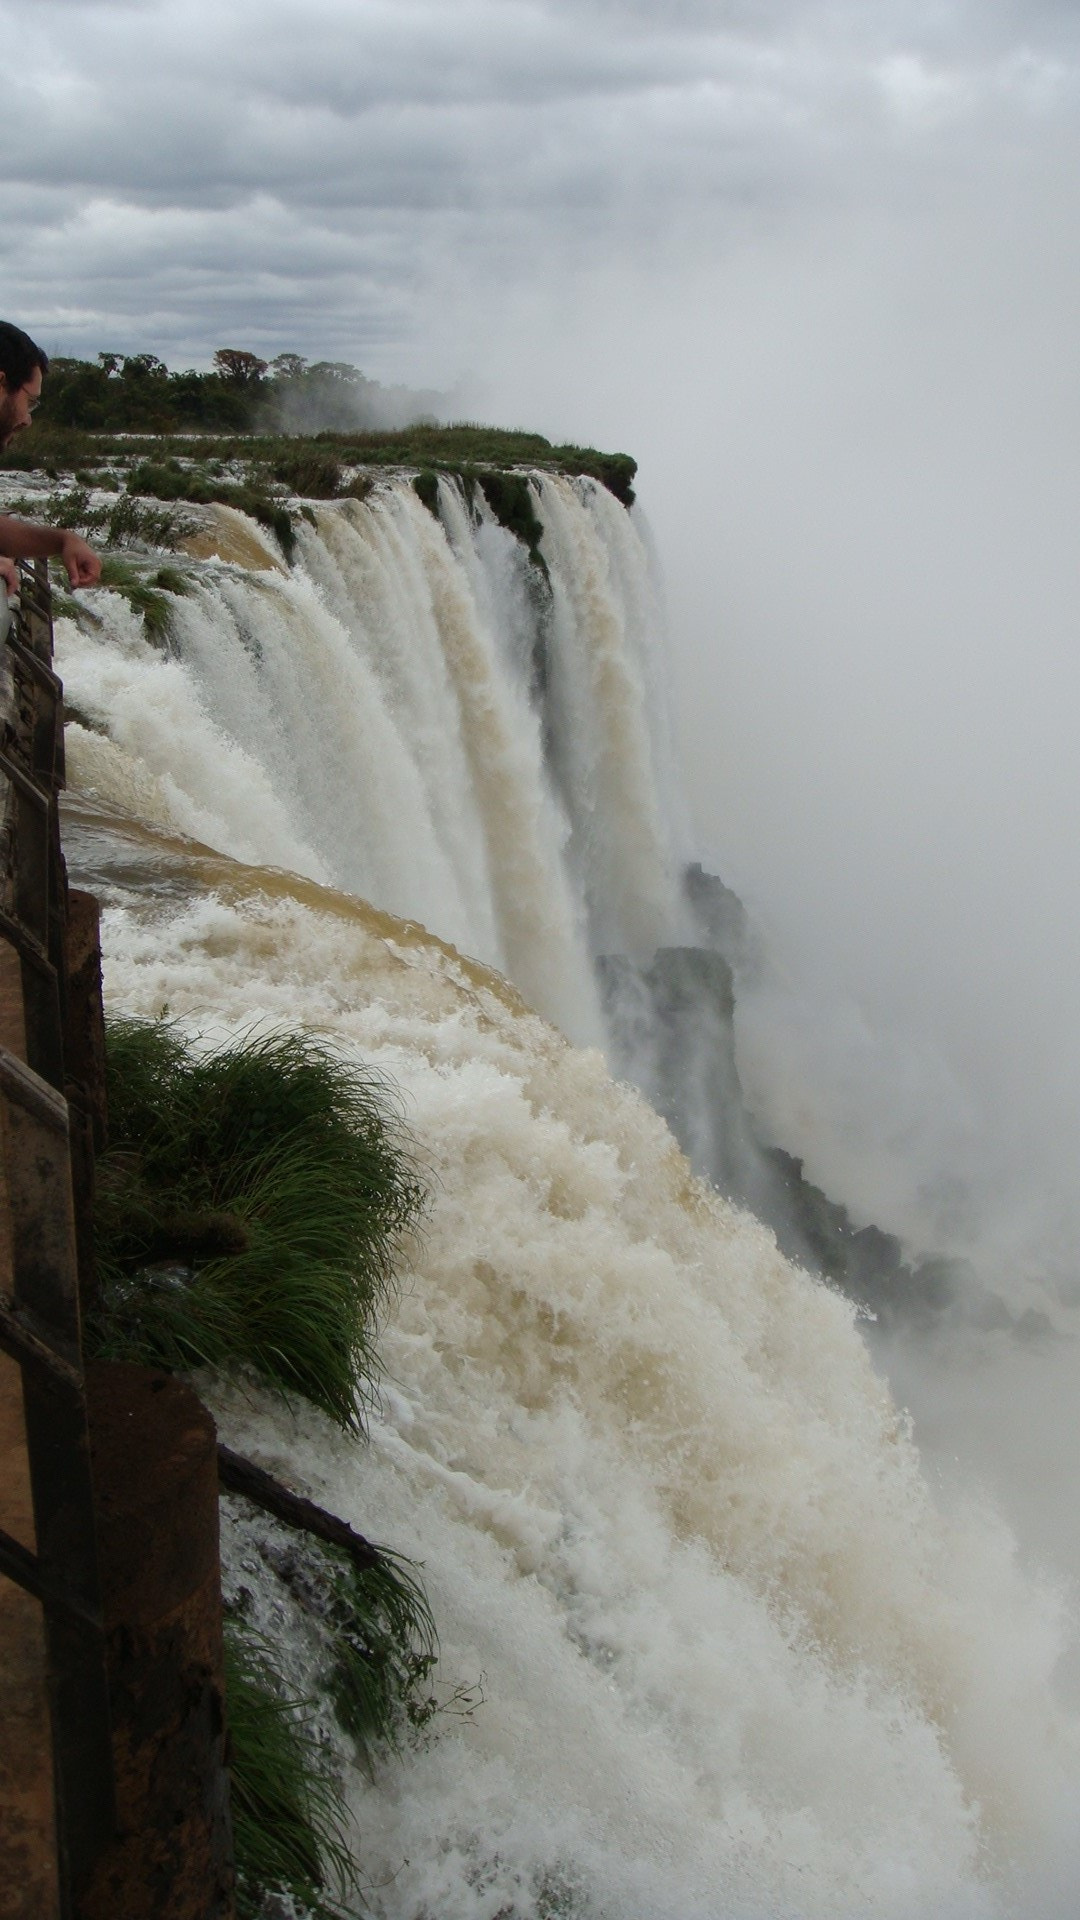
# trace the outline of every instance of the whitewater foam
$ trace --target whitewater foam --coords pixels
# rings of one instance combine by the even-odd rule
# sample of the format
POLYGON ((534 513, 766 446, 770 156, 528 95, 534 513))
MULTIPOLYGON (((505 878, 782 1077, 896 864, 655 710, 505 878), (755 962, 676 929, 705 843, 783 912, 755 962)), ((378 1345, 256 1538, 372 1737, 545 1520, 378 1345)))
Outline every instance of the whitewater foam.
POLYGON ((786 1264, 766 1229, 696 1182, 664 1126, 637 1095, 612 1083, 598 1050, 574 1050, 526 1001, 585 1041, 601 1034, 592 960, 604 950, 641 955, 680 937, 678 830, 647 554, 628 516, 594 484, 543 476, 530 483, 543 521, 547 585, 483 504, 440 482, 441 525, 404 481, 381 483, 367 500, 318 505, 300 529, 301 567, 248 573, 227 558, 193 562, 160 650, 118 594, 86 596, 101 625, 58 622, 59 663, 78 721, 68 729, 68 778, 95 799, 67 808, 67 857, 104 901, 109 1002, 217 1038, 258 1025, 311 1025, 399 1085, 434 1197, 411 1277, 385 1334, 386 1393, 367 1448, 248 1392, 219 1400, 226 1432, 373 1534, 421 1559, 442 1635, 442 1690, 481 1685, 485 1703, 354 1795, 359 1851, 382 1920, 643 1920, 944 1915, 951 1920, 1072 1912, 1078 1729, 1054 1700, 1053 1669, 1073 1630, 1063 1595, 1019 1571, 1009 1531, 975 1501, 934 1498, 906 1426, 869 1364, 849 1305, 786 1264))
POLYGON ((114 872, 105 926, 109 999, 132 1012, 169 1012, 209 1037, 301 1019, 393 1077, 432 1181, 432 1207, 403 1296, 383 1336, 388 1388, 367 1449, 355 1447, 316 1419, 236 1394, 218 1407, 230 1437, 301 1480, 362 1528, 420 1557, 441 1629, 443 1687, 481 1683, 486 1703, 356 1797, 358 1840, 375 1910, 389 1920, 576 1912, 639 1920, 684 1915, 989 1915, 1012 1911, 1006 1875, 1031 1883, 1075 1780, 1076 1732, 1054 1706, 1049 1680, 1065 1627, 1058 1598, 1019 1575, 1005 1530, 976 1510, 946 1524, 936 1511, 909 1435, 868 1362, 847 1303, 787 1265, 764 1228, 697 1183, 660 1121, 631 1090, 612 1084, 597 1052, 574 1050, 501 986, 439 943, 340 896, 324 897, 115 826, 95 873, 114 872), (170 895, 126 886, 126 862, 174 869, 170 895))

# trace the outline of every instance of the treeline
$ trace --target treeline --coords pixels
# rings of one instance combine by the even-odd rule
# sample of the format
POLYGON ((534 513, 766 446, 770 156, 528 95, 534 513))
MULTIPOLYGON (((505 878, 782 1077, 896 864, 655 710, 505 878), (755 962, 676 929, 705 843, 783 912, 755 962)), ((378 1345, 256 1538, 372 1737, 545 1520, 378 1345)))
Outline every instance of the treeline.
POLYGON ((432 419, 440 396, 399 387, 386 388, 346 362, 308 361, 297 353, 282 353, 269 363, 247 349, 223 348, 214 353, 212 370, 173 372, 154 353, 122 354, 102 352, 92 361, 63 357, 52 358, 38 420, 53 427, 99 432, 166 434, 199 431, 234 433, 306 433, 345 428, 393 429, 432 419))
POLYGON ((469 490, 479 485, 496 515, 536 554, 539 535, 524 481, 511 469, 530 468, 594 477, 627 506, 633 505, 636 463, 630 455, 550 442, 538 433, 446 419, 449 395, 379 384, 348 363, 308 360, 285 352, 268 362, 248 350, 219 348, 210 371, 172 372, 157 355, 100 352, 93 361, 57 356, 51 360, 33 433, 18 435, 0 454, 0 470, 40 471, 52 479, 73 475, 76 489, 54 503, 59 523, 99 534, 105 528, 111 545, 137 532, 126 508, 90 507, 89 494, 94 488, 169 502, 227 502, 271 525, 289 552, 283 494, 309 499, 365 494, 371 483, 355 469, 415 468, 419 496, 435 512, 440 474, 457 476, 469 490))

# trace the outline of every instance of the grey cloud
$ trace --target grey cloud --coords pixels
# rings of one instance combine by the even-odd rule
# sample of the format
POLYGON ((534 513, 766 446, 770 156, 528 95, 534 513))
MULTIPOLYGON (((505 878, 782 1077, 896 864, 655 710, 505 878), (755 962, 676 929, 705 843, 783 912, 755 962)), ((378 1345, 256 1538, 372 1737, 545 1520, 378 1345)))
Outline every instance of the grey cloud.
MULTIPOLYGON (((171 334, 197 334, 208 281, 184 287, 183 267, 227 276, 229 261, 203 269, 223 233, 248 276, 252 331, 274 335, 293 320, 315 253, 357 265, 365 311, 415 315, 448 275, 474 275, 476 298, 535 267, 572 272, 592 257, 727 245, 748 211, 858 195, 922 192, 935 166, 960 164, 967 145, 1070 111, 1076 69, 1059 9, 1044 3, 1021 17, 1007 1, 982 6, 887 0, 871 9, 852 0, 676 0, 662 9, 645 0, 316 0, 299 31, 293 5, 174 0, 168 6, 88 0, 0 0, 0 29, 21 45, 20 83, 5 105, 5 206, 0 255, 13 296, 50 307, 49 286, 65 288, 64 311, 128 313, 129 338, 160 308, 171 334), (135 260, 144 280, 123 294, 135 260)), ((312 301, 303 341, 317 351, 351 325, 360 292, 346 276, 312 301)), ((233 300, 224 285, 210 310, 233 300)))

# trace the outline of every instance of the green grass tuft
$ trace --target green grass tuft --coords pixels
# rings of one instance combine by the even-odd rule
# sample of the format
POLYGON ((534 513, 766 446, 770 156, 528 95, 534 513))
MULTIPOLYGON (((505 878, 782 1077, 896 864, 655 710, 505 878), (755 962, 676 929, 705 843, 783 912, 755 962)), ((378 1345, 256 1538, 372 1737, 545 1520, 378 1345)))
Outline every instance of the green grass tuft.
POLYGON ((179 568, 164 564, 156 572, 151 583, 152 587, 183 597, 189 593, 190 587, 187 577, 179 568))
POLYGON ((424 1690, 436 1663, 436 1632, 427 1599, 408 1561, 385 1551, 376 1565, 361 1569, 345 1556, 328 1554, 328 1603, 325 1617, 333 1635, 334 1661, 328 1685, 338 1719, 368 1763, 378 1745, 397 1746, 406 1728, 419 1729, 437 1712, 436 1700, 424 1690))
POLYGON ((187 591, 176 569, 161 568, 152 582, 135 566, 113 554, 107 554, 102 561, 101 585, 121 593, 142 619, 145 637, 153 644, 162 648, 168 639, 170 612, 168 593, 178 591, 171 581, 181 580, 180 592, 187 591))
POLYGON ((300 1034, 253 1037, 201 1057, 168 1025, 113 1020, 106 1031, 110 1145, 98 1161, 95 1233, 104 1307, 95 1331, 99 1351, 184 1370, 203 1364, 250 1367, 280 1392, 303 1394, 347 1429, 358 1430, 379 1371, 373 1342, 377 1318, 390 1293, 394 1260, 402 1235, 418 1218, 426 1197, 383 1083, 300 1034))
POLYGON ((290 1701, 264 1644, 230 1620, 225 1631, 225 1668, 230 1757, 230 1794, 238 1880, 237 1909, 239 1920, 256 1920, 268 1891, 288 1891, 318 1920, 341 1912, 332 1896, 355 1890, 355 1868, 343 1837, 346 1815, 343 1799, 317 1740, 303 1716, 303 1702, 290 1701))

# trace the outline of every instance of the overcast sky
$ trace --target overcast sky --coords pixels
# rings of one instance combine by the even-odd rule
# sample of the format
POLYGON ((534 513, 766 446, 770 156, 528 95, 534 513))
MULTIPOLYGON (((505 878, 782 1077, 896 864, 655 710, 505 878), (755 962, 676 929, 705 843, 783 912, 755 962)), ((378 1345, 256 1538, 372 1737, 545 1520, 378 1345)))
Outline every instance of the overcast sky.
POLYGON ((56 350, 155 349, 171 363, 205 364, 219 344, 352 358, 373 373, 451 379, 467 357, 471 318, 544 267, 570 275, 597 259, 658 267, 688 242, 721 251, 741 229, 804 203, 918 196, 988 143, 1008 151, 1069 123, 1076 107, 1080 46, 1075 5, 1003 0, 840 0, 311 0, 301 9, 280 0, 2 0, 0 22, 8 54, 4 109, 3 260, 6 306, 56 350), (445 338, 447 287, 456 288, 453 327, 445 338))
POLYGON ((1080 700, 1080 361, 1080 5, 1066 0, 306 0, 0 0, 5 66, 1 306, 52 351, 153 350, 175 367, 207 364, 219 345, 349 359, 374 377, 456 389, 468 413, 634 452, 669 586, 676 699, 699 852, 745 893, 768 924, 796 988, 778 1064, 786 1126, 819 1143, 815 1174, 893 1225, 929 1218, 954 1179, 979 1181, 1001 1204, 1004 1259, 1059 1190, 1065 1265, 1073 1261, 1080 1129, 1080 777, 1074 740, 1080 700))

